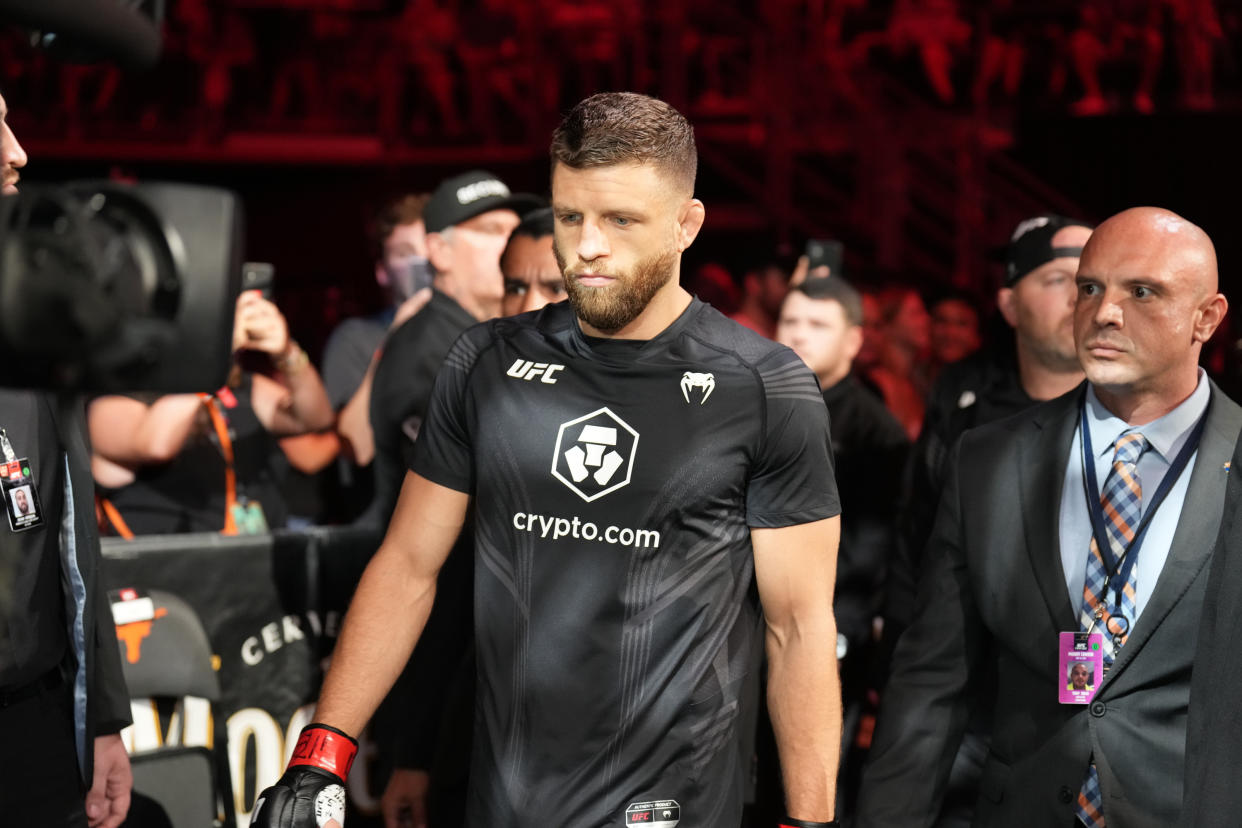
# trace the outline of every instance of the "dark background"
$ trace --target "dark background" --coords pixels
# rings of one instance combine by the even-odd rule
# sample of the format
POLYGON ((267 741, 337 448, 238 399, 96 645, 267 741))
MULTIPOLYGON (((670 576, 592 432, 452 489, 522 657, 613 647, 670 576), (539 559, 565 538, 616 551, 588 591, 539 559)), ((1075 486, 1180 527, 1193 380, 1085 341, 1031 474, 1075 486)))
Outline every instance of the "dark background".
POLYGON ((808 237, 844 239, 847 275, 863 284, 912 283, 930 294, 952 285, 988 304, 996 283, 995 253, 1017 220, 1049 209, 1099 219, 1126 207, 1148 203, 1173 209, 1204 227, 1217 243, 1227 294, 1236 284, 1239 165, 1235 159, 1242 134, 1237 52, 1242 30, 1234 0, 777 0, 729 3, 674 0, 615 3, 561 0, 504 3, 486 0, 170 0, 163 6, 164 54, 156 68, 139 72, 78 65, 29 45, 29 32, 0 26, 0 80, 14 129, 30 155, 26 181, 102 177, 191 181, 228 187, 241 193, 247 214, 247 258, 275 263, 278 302, 314 358, 336 320, 380 307, 366 235, 368 219, 390 196, 429 190, 444 176, 475 167, 490 169, 516 189, 547 194, 547 139, 560 114, 586 92, 625 88, 656 94, 679 106, 695 123, 701 154, 698 194, 707 203, 708 225, 684 262, 685 278, 704 262, 722 263, 739 282, 746 269, 771 259, 789 265, 808 237), (1008 91, 998 79, 979 92, 987 50, 997 44, 1024 52, 1019 84, 1008 91), (1103 107, 1093 116, 1081 115, 1085 86, 1075 49, 1085 41, 1098 44, 1103 107), (1210 102, 1187 95, 1188 54, 1205 49, 1212 71, 1210 102), (1132 98, 1145 65, 1155 60, 1151 113, 1141 113, 1132 98), (939 63, 949 87, 938 85, 931 65, 939 63))

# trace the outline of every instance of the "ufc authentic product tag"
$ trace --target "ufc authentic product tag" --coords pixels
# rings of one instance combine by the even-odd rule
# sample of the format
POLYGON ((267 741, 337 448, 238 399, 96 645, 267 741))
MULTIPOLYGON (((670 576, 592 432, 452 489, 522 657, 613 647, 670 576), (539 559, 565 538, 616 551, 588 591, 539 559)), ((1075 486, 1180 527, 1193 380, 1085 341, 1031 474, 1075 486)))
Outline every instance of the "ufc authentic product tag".
POLYGON ((31 466, 28 458, 15 458, 5 462, 0 473, 0 490, 3 494, 10 527, 13 532, 26 531, 43 525, 44 521, 31 466))
POLYGON ((1060 632, 1059 637, 1059 650, 1058 691, 1059 702, 1063 704, 1088 704, 1094 697, 1098 683, 1103 679, 1104 667, 1103 634, 1091 632, 1060 632))

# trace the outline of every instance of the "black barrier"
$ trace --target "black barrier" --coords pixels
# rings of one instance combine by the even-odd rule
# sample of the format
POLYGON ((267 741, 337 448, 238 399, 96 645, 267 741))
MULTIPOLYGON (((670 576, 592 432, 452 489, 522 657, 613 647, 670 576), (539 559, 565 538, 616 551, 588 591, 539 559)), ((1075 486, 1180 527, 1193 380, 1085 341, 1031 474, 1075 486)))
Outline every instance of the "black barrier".
MULTIPOLYGON (((262 536, 228 537, 212 534, 149 536, 127 541, 108 539, 103 542, 105 588, 161 589, 183 598, 199 616, 215 655, 222 693, 209 722, 189 722, 189 717, 208 715, 206 705, 185 705, 180 723, 154 715, 128 733, 133 749, 148 749, 205 734, 206 747, 227 743, 227 753, 216 750, 221 772, 230 783, 233 813, 226 814, 228 824, 246 825, 258 791, 278 780, 302 726, 308 722, 345 609, 362 572, 380 540, 379 532, 345 528, 319 528, 301 532, 279 532, 262 536)), ((377 801, 386 777, 370 739, 363 733, 359 756, 348 781, 351 828, 381 825, 377 801)), ((123 657, 140 656, 140 645, 123 650, 123 657)))

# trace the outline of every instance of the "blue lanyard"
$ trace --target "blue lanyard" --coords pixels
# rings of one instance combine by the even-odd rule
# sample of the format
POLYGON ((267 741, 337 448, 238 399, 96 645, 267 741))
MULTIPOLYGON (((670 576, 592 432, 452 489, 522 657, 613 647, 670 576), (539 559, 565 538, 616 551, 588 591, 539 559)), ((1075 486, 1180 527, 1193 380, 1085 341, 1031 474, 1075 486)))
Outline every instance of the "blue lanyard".
POLYGON ((1107 534, 1087 416, 1087 404, 1084 398, 1081 415, 1081 440, 1084 469, 1084 488, 1094 537, 1100 550, 1107 571, 1110 575, 1103 599, 1106 603, 1108 586, 1112 588, 1116 597, 1116 605, 1120 607, 1123 589, 1134 566, 1151 520, 1172 487, 1184 470, 1197 447, 1204 429, 1208 412, 1206 409, 1193 428, 1188 439, 1166 473, 1140 522, 1134 537, 1119 560, 1114 556, 1107 534))

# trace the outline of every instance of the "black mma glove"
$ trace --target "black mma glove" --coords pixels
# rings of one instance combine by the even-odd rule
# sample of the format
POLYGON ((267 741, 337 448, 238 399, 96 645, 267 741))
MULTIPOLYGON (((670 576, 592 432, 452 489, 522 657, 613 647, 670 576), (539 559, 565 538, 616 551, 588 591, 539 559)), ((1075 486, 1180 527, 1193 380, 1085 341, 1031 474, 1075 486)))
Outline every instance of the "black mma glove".
POLYGON ((344 824, 345 800, 344 782, 357 752, 357 741, 335 728, 324 724, 312 723, 303 729, 285 773, 277 783, 263 791, 256 803, 250 824, 251 828, 324 828, 332 818, 340 825, 344 824))
POLYGON ((822 822, 802 820, 787 817, 778 822, 778 828, 839 828, 840 823, 836 820, 829 822, 822 822))

